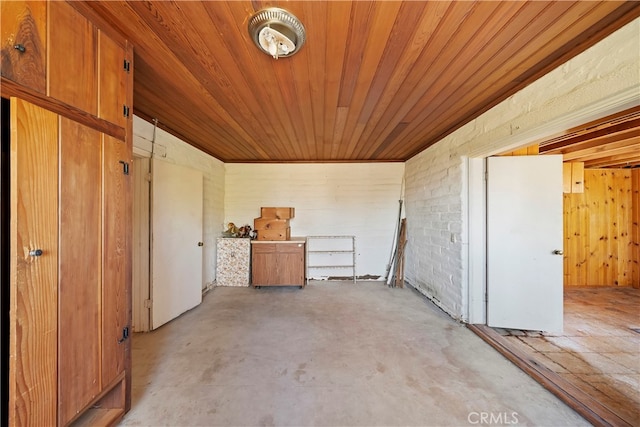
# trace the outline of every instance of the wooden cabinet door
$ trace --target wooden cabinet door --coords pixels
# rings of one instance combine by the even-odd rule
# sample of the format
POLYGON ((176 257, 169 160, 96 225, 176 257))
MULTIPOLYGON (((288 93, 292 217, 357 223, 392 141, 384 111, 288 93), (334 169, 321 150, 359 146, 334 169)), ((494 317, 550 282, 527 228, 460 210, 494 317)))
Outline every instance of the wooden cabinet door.
POLYGON ((45 94, 46 88, 46 41, 47 3, 42 1, 1 1, 0 7, 1 59, 1 75, 6 78, 40 93, 45 94))
POLYGON ((100 364, 101 360, 101 293, 102 261, 101 250, 102 220, 101 168, 102 164, 101 133, 65 118, 60 118, 60 171, 59 278, 58 390, 59 424, 64 425, 89 403, 101 390, 100 364))
POLYGON ((57 302, 58 292, 57 279, 58 257, 58 180, 58 115, 12 97, 10 106, 11 148, 11 218, 10 315, 9 424, 18 426, 29 425, 51 426, 56 424, 57 368, 57 302), (40 255, 29 251, 42 250, 40 255))
POLYGON ((278 257, 275 244, 252 244, 252 284, 255 286, 265 286, 274 285, 279 283, 278 271, 277 267, 278 257))
POLYGON ((124 114, 124 107, 129 108, 127 97, 127 90, 128 86, 127 82, 129 75, 130 64, 125 67, 126 52, 125 48, 110 38, 103 31, 98 31, 98 82, 99 86, 98 115, 99 117, 123 127, 125 127, 127 122, 127 115, 124 114))
POLYGON ((93 24, 65 1, 50 1, 49 6, 50 21, 55 28, 49 28, 49 96, 80 109, 90 114, 97 115, 97 102, 96 43, 96 30, 93 24))
POLYGON ((131 176, 128 169, 132 162, 130 151, 124 142, 103 134, 104 141, 103 174, 104 183, 103 234, 102 324, 103 328, 102 343, 102 380, 105 387, 112 382, 124 371, 126 356, 130 349, 130 341, 123 336, 124 329, 129 327, 131 318, 130 307, 132 272, 131 268, 132 220, 132 189, 131 176))
POLYGON ((289 243, 278 245, 278 275, 281 284, 290 285, 303 285, 305 272, 304 265, 304 243, 295 244, 289 243))

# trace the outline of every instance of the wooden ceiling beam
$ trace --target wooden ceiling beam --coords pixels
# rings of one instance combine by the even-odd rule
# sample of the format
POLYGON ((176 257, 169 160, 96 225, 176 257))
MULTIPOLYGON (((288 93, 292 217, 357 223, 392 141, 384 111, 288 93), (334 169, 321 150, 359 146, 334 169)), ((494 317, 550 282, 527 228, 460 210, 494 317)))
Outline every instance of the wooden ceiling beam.
POLYGON ((595 168, 635 168, 640 167, 640 154, 633 156, 625 154, 624 155, 612 156, 608 156, 596 159, 585 163, 584 167, 588 169, 595 168))
POLYGON ((627 156, 632 157, 639 153, 640 153, 640 140, 636 139, 630 139, 628 140, 620 141, 603 148, 602 150, 594 152, 575 152, 563 155, 563 161, 575 161, 584 162, 612 156, 629 155, 627 156))
POLYGON ((577 132, 572 136, 555 140, 551 143, 540 143, 540 151, 549 154, 559 154, 596 147, 600 145, 622 139, 635 138, 640 137, 640 116, 636 119, 627 121, 613 125, 600 126, 595 129, 587 129, 577 132))

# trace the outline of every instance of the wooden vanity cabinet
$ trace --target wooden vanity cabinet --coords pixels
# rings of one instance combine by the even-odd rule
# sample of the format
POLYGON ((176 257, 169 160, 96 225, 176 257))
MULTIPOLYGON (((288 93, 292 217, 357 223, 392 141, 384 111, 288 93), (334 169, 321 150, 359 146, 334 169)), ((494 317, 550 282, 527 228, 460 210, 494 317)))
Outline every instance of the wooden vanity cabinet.
POLYGON ((254 287, 269 286, 294 286, 305 287, 305 241, 301 239, 295 239, 287 241, 252 241, 252 278, 251 282, 254 287))

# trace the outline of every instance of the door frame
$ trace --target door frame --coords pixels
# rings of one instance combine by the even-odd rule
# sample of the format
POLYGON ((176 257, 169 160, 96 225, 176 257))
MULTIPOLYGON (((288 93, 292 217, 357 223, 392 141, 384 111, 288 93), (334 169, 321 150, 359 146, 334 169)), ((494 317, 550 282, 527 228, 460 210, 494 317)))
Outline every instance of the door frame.
POLYGON ((640 101, 637 91, 640 85, 612 94, 602 99, 516 134, 505 137, 486 147, 473 151, 462 158, 463 180, 462 196, 463 222, 463 238, 469 242, 463 246, 463 277, 467 277, 463 284, 462 294, 466 304, 466 321, 471 324, 486 324, 487 262, 487 250, 486 243, 487 229, 486 206, 486 158, 504 152, 512 151, 535 143, 584 124, 638 105, 640 101))
POLYGON ((467 279, 467 293, 463 292, 467 299, 467 322, 471 324, 486 324, 487 314, 486 298, 487 286, 487 254, 486 239, 487 233, 486 202, 486 158, 478 157, 464 159, 463 165, 466 179, 462 180, 467 185, 463 190, 463 210, 466 205, 466 232, 469 242, 466 253, 462 257, 466 259, 467 279))
MULTIPOLYGON (((10 331, 10 253, 11 249, 10 234, 10 218, 11 214, 10 191, 11 186, 10 163, 10 102, 8 98, 1 98, 0 119, 0 220, 0 282, 2 287, 0 291, 0 366, 1 370, 0 377, 0 395, 8 396, 10 387, 9 383, 10 331)), ((3 425, 8 422, 9 406, 9 398, 3 398, 0 404, 1 421, 3 425)))
POLYGON ((148 177, 150 173, 150 156, 134 152, 133 171, 133 208, 134 212, 132 230, 133 234, 132 267, 133 278, 132 283, 132 324, 134 332, 147 332, 151 330, 151 307, 146 301, 151 301, 151 283, 150 279, 151 245, 150 237, 151 227, 151 187, 148 177), (137 170, 141 167, 147 170, 137 170))

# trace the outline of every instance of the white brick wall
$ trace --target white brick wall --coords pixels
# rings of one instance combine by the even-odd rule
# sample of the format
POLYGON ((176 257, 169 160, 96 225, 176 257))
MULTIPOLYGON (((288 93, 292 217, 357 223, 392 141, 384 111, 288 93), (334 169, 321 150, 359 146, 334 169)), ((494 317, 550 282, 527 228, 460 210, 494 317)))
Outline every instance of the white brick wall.
MULTIPOLYGON (((406 163, 406 206, 408 230, 408 242, 405 277, 417 288, 455 318, 465 319, 467 308, 465 295, 467 287, 464 246, 468 244, 463 208, 464 156, 484 156, 528 143, 526 139, 539 132, 551 133, 558 130, 547 124, 576 110, 584 109, 618 93, 635 93, 637 105, 640 91, 640 20, 635 20, 603 41, 561 66, 413 158, 406 163)), ((565 120, 565 125, 580 125, 565 120)))
MULTIPOLYGON (((217 225, 221 232, 227 222, 233 222, 238 226, 246 224, 253 226, 253 219, 260 216, 260 207, 267 206, 295 207, 295 218, 291 220, 291 233, 296 236, 317 235, 356 235, 357 275, 384 276, 389 258, 397 220, 404 168, 403 163, 373 163, 369 164, 226 164, 225 191, 225 220, 217 225)), ((313 270, 314 277, 322 278, 332 273, 313 270)), ((347 270, 344 275, 350 274, 347 270)))
MULTIPOLYGON (((161 129, 156 130, 156 145, 154 149, 154 155, 165 161, 199 170, 203 173, 203 230, 204 234, 203 271, 203 286, 208 286, 214 282, 216 269, 216 239, 219 235, 219 226, 224 220, 224 188, 225 176, 224 163, 191 146, 161 129)), ((153 138, 153 125, 134 115, 134 149, 140 153, 148 153, 152 150, 150 142, 153 138)))

